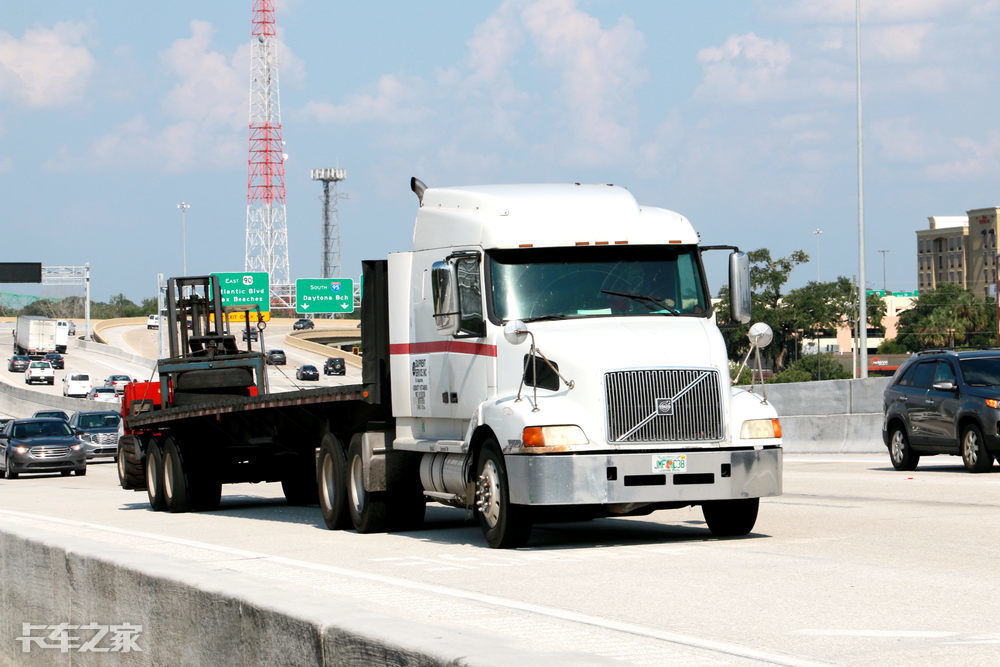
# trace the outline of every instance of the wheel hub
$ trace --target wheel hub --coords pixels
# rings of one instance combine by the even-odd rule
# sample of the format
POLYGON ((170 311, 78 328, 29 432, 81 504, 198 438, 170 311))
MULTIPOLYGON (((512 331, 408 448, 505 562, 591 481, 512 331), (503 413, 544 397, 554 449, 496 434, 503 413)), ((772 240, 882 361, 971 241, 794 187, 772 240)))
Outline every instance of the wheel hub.
POLYGON ((476 507, 486 520, 490 527, 496 526, 499 519, 499 511, 500 503, 497 471, 492 461, 487 461, 476 483, 476 507))

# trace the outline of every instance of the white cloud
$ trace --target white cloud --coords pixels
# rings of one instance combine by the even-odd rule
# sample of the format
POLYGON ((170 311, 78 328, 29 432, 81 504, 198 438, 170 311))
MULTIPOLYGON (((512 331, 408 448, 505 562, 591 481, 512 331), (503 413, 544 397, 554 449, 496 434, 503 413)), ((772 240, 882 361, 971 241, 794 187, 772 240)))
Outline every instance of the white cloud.
MULTIPOLYGON (((981 12, 983 3, 979 0, 867 0, 862 3, 861 18, 863 22, 892 22, 922 20, 964 10, 981 12)), ((856 6, 855 0, 793 0, 767 9, 770 13, 786 20, 823 23, 855 22, 856 6)))
POLYGON ((988 134, 986 140, 981 142, 965 137, 954 140, 955 147, 962 156, 952 161, 930 165, 923 171, 929 179, 940 181, 953 181, 969 179, 982 179, 996 174, 1000 169, 1000 130, 991 130, 988 134))
POLYGON ((90 29, 85 22, 57 22, 53 28, 35 28, 26 30, 20 40, 0 30, 0 96, 14 98, 30 107, 39 108, 57 108, 78 99, 84 92, 96 67, 95 59, 84 44, 90 29))
POLYGON ((404 78, 389 74, 381 75, 377 82, 363 91, 351 94, 340 104, 333 104, 322 102, 309 102, 303 109, 303 116, 319 121, 343 124, 353 124, 371 122, 394 125, 414 123, 426 117, 429 112, 423 105, 425 83, 422 79, 415 77, 404 78))
POLYGON ((190 23, 191 37, 176 40, 161 56, 161 60, 179 80, 162 100, 163 107, 168 114, 176 118, 195 120, 211 125, 222 125, 234 127, 248 123, 248 58, 237 61, 238 53, 230 57, 211 49, 211 40, 215 31, 210 23, 195 20, 190 23))
POLYGON ((872 49, 886 59, 892 61, 913 61, 923 55, 926 39, 933 26, 929 23, 905 23, 894 25, 872 27, 863 38, 862 44, 872 49))
POLYGON ((744 102, 757 102, 772 99, 787 85, 786 77, 788 68, 792 59, 790 47, 785 43, 761 38, 752 32, 745 35, 731 35, 722 46, 706 48, 698 52, 697 59, 703 65, 704 76, 695 93, 695 97, 716 97, 744 102))

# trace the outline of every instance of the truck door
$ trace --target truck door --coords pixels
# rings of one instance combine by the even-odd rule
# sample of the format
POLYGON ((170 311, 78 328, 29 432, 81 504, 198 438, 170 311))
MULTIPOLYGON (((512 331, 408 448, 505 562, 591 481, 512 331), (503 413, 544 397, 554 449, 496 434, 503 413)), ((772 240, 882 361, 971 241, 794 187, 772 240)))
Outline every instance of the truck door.
POLYGON ((464 420, 469 419, 486 395, 489 378, 494 366, 496 347, 485 343, 486 328, 482 287, 481 258, 480 253, 463 253, 453 257, 457 275, 460 318, 459 331, 453 335, 449 350, 448 370, 450 374, 450 383, 448 401, 452 409, 452 417, 464 420))

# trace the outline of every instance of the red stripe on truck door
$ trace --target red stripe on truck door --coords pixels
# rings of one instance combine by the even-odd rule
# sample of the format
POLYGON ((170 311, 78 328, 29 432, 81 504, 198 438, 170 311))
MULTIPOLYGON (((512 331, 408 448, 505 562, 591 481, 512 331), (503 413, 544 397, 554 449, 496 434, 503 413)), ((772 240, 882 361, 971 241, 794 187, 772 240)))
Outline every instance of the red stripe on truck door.
POLYGON ((390 344, 390 354, 419 354, 443 352, 451 352, 463 354, 469 354, 481 356, 496 357, 497 349, 495 345, 458 341, 446 341, 439 341, 411 343, 390 344))

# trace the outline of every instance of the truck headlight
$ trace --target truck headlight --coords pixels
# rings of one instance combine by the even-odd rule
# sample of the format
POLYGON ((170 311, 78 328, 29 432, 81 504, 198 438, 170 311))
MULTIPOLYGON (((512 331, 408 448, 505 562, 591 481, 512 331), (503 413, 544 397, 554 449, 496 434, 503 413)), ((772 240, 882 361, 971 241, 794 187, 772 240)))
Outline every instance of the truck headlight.
POLYGON ((761 419, 743 421, 740 434, 741 439, 753 439, 780 438, 782 435, 779 418, 761 419))
POLYGON ((557 426, 542 426, 524 427, 522 434, 522 443, 525 448, 544 447, 565 447, 589 444, 589 440, 582 429, 576 425, 561 425, 557 426))

